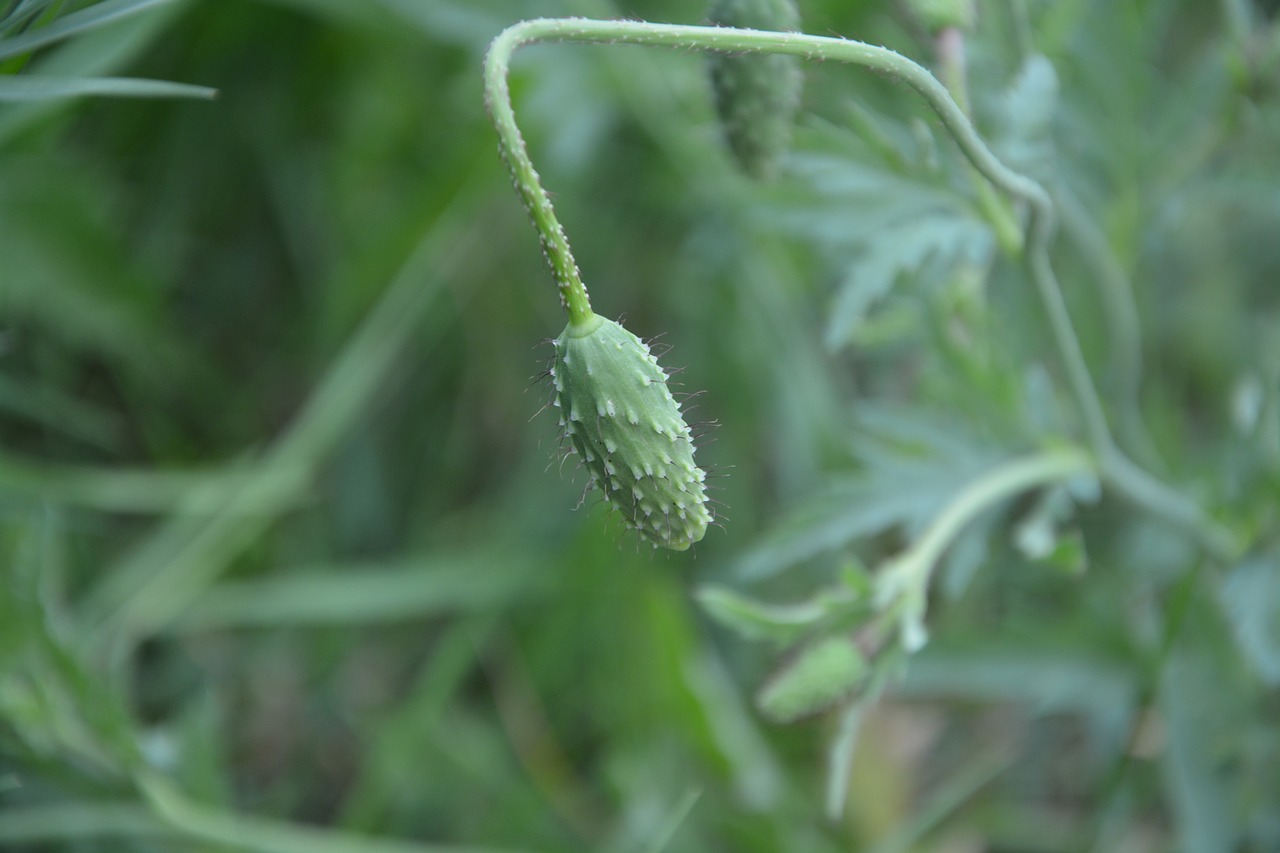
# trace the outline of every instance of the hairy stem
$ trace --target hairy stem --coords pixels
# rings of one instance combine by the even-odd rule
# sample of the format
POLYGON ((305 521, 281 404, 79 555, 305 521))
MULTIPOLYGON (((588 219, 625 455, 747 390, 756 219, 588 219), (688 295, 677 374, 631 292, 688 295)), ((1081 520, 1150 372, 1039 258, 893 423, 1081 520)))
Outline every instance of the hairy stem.
POLYGON ((1067 380, 1082 416, 1089 444, 1099 462, 1108 463, 1101 473, 1119 493, 1145 509, 1193 530, 1204 547, 1218 559, 1230 559, 1237 551, 1231 536, 1200 511, 1199 507, 1137 467, 1116 446, 1047 253, 1054 233, 1054 204, 1048 192, 1038 182, 1007 167, 990 150, 944 86, 924 67, 890 50, 857 41, 797 33, 578 18, 528 20, 509 27, 492 42, 485 66, 486 99, 518 190, 538 230, 571 322, 582 322, 591 316, 589 301, 567 241, 547 195, 540 184, 511 109, 507 77, 511 56, 521 46, 538 42, 619 43, 738 53, 785 54, 808 60, 831 60, 863 66, 906 83, 927 101, 972 166, 995 187, 1026 202, 1028 210, 1027 235, 1024 254, 1030 276, 1043 305, 1067 380))
POLYGON ((484 76, 486 105, 499 135, 501 153, 511 173, 515 188, 522 200, 537 230, 543 252, 552 270, 560 295, 562 305, 570 321, 576 325, 583 324, 593 316, 588 295, 565 233, 556 216, 549 197, 532 162, 514 114, 508 82, 510 57, 519 46, 538 39, 528 37, 521 28, 526 25, 518 24, 502 32, 491 45, 486 58, 484 76))

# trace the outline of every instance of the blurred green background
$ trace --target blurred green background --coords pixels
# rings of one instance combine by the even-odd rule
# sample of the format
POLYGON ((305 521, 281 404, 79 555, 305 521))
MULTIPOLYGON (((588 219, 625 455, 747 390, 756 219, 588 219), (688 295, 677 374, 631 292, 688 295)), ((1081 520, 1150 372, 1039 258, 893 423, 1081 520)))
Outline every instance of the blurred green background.
MULTIPOLYGON (((704 9, 676 0, 253 0, 100 4, 137 11, 33 52, 2 49, 90 3, 0 2, 0 75, 134 76, 217 88, 217 100, 22 98, 0 86, 0 849, 10 850, 539 851, 1274 851, 1280 849, 1280 288, 1280 121, 1275 4, 1200 0, 982 0, 965 38, 973 115, 1004 157, 1052 186, 1065 220, 1054 260, 1111 415, 1136 455, 1238 533, 1250 553, 1238 566, 1209 564, 1184 535, 1107 496, 1061 520, 1050 559, 1018 547, 1019 504, 984 518, 952 548, 930 614, 932 640, 863 726, 843 818, 823 816, 831 715, 786 728, 763 722, 751 699, 780 656, 707 620, 691 593, 716 583, 779 603, 807 598, 853 560, 870 564, 897 549, 975 471, 1079 428, 1018 258, 1001 249, 968 170, 915 96, 881 77, 829 64, 807 67, 805 106, 781 180, 761 187, 735 173, 717 132, 703 60, 697 54, 628 47, 539 46, 519 55, 512 80, 517 112, 600 312, 673 347, 664 359, 719 428, 698 458, 717 472, 725 524, 688 554, 651 553, 589 496, 573 459, 560 466, 542 371, 564 321, 534 236, 509 185, 482 102, 480 64, 488 40, 522 17, 576 15, 700 23, 704 9), (1135 317, 1144 335, 1135 355, 1122 336, 1135 317)), ((884 44, 931 66, 931 35, 908 3, 802 0, 804 29, 884 44)))

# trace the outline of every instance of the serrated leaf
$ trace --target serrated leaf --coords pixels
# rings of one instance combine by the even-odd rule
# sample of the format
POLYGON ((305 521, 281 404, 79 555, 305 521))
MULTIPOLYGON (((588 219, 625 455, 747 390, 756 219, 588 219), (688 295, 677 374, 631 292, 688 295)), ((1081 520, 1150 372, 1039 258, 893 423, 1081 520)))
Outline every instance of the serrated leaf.
POLYGON ((1044 55, 1033 54, 1027 58, 1009 87, 999 100, 996 128, 993 134, 993 145, 1004 160, 1016 169, 1043 176, 1051 167, 1055 156, 1052 137, 1053 118, 1058 106, 1058 78, 1052 63, 1044 55))
POLYGON ((864 427, 853 443, 853 449, 865 466, 861 475, 833 478, 822 492, 787 516, 738 564, 737 575, 744 580, 754 580, 773 575, 797 563, 844 548, 857 540, 900 525, 911 534, 928 522, 942 504, 979 474, 1008 456, 970 436, 953 422, 949 427, 919 411, 868 406, 861 419, 864 427))
MULTIPOLYGON (((779 205, 773 212, 776 224, 817 247, 841 272, 825 336, 827 345, 833 349, 850 343, 872 309, 907 275, 916 288, 935 287, 950 280, 959 262, 981 263, 994 247, 994 234, 969 199, 953 186, 945 170, 922 168, 917 156, 910 162, 884 154, 890 140, 912 139, 908 125, 858 114, 856 118, 859 134, 827 128, 803 136, 806 150, 793 156, 790 170, 805 195, 788 206, 779 205)), ((911 147, 928 152, 926 127, 926 137, 911 147)))
POLYGON ((990 229, 985 223, 971 217, 950 212, 938 212, 879 229, 856 260, 849 264, 842 282, 838 288, 825 333, 825 342, 830 349, 837 349, 849 342, 874 305, 889 293, 902 275, 932 271, 931 281, 940 279, 939 271, 950 271, 959 260, 976 261, 991 250, 992 240, 990 229))

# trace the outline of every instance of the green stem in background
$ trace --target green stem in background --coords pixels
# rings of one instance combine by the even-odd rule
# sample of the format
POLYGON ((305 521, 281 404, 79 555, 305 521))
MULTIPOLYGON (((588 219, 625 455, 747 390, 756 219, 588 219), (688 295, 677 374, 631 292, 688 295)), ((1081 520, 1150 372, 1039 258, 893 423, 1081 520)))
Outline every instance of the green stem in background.
POLYGON ((1020 58, 1024 59, 1031 55, 1035 49, 1027 0, 1010 0, 1010 14, 1012 19, 1015 41, 1020 58))
POLYGON ((924 645, 926 637, 923 621, 931 577, 943 554, 964 528, 989 509, 1030 489, 1095 473, 1095 461, 1082 451, 1069 448, 1051 450, 1011 461, 990 470, 964 488, 938 515, 908 549, 892 559, 878 576, 877 595, 879 605, 890 608, 896 600, 901 608, 902 645, 909 652, 914 652, 924 645))
POLYGON ((1163 463, 1142 419, 1140 401, 1143 360, 1140 320, 1131 282, 1105 235, 1083 205, 1067 187, 1058 186, 1054 195, 1064 234, 1077 246, 1083 260, 1091 270, 1099 291, 1107 324, 1109 362, 1114 379, 1111 397, 1119 418, 1119 432, 1122 443, 1148 466, 1162 467, 1163 463))
MULTIPOLYGON (((939 76, 942 82, 951 93, 959 108, 967 115, 971 110, 968 92, 964 34, 960 27, 948 26, 938 32, 934 40, 939 76)), ((1019 257, 1023 248, 1023 236, 1021 226, 1009 204, 997 194, 991 184, 976 173, 974 183, 978 206, 994 233, 998 243, 1008 256, 1019 257)))
POLYGON ((1106 816, 1117 799, 1124 793, 1134 766, 1145 715, 1156 703, 1161 683, 1180 638, 1189 612, 1201 583, 1204 567, 1203 561, 1198 561, 1171 590, 1159 642, 1140 674, 1137 699, 1124 746, 1115 762, 1097 787, 1099 802, 1107 805, 1096 811, 1090 827, 1079 849, 1079 853, 1098 853, 1112 848, 1104 844, 1106 816))
POLYGON ((1150 511, 1189 528, 1215 559, 1230 560, 1237 552, 1233 537, 1204 515, 1196 505, 1137 467, 1116 447, 1047 253, 1054 233, 1054 202, 1040 183, 1005 166, 987 146, 945 87, 922 66, 888 49, 850 40, 789 32, 568 18, 527 20, 511 26, 493 41, 485 65, 486 99, 519 192, 539 232, 571 323, 591 318, 589 303, 566 239, 530 160, 511 107, 507 78, 511 56, 520 46, 541 42, 620 43, 739 53, 769 53, 791 55, 808 60, 832 60, 864 66, 903 82, 920 94, 929 104, 973 167, 997 188, 1024 201, 1028 207, 1027 237, 1024 252, 1030 276, 1043 304, 1067 380, 1083 417, 1089 444, 1101 464, 1102 474, 1121 495, 1150 511))

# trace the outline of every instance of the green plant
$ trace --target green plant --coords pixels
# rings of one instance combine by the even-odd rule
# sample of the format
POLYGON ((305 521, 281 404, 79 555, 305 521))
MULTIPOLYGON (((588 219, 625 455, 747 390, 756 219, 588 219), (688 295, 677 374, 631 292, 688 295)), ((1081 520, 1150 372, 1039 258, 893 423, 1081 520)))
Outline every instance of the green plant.
MULTIPOLYGON (((978 0, 974 3, 802 1, 805 32, 852 35, 927 66, 1001 161, 1049 191, 1058 225, 1047 250, 1114 444, 1223 528, 1246 556, 1211 558, 1195 525, 1133 503, 1095 450, 1027 263, 1029 204, 978 173, 923 99, 890 75, 802 59, 806 95, 772 181, 746 180, 726 143, 708 65, 716 57, 769 60, 737 48, 541 45, 519 53, 509 80, 518 118, 599 309, 673 346, 717 440, 696 450, 733 519, 681 554, 618 545, 609 500, 570 513, 587 472, 557 477, 549 449, 560 431, 527 384, 528 362, 566 322, 538 285, 545 273, 494 147, 477 69, 492 37, 530 12, 527 0, 252 0, 235 3, 163 3, 4 62, 0 75, 193 81, 218 88, 216 102, 82 98, 0 103, 0 849, 19 851, 663 851, 1034 850, 1046 853, 1268 853, 1279 848, 1280 684, 1280 319, 1276 297, 1280 229, 1280 27, 1273 0, 978 0)), ((706 23, 703 9, 670 1, 546 0, 546 14, 706 23)), ((53 0, 28 33, 95 5, 53 0)))
MULTIPOLYGON (((82 39, 113 23, 166 4, 172 0, 103 0, 69 12, 56 0, 12 0, 0 17, 0 102, 36 102, 86 96, 155 98, 162 97, 212 99, 217 91, 208 87, 167 81, 103 76, 90 73, 67 74, 68 63, 44 60, 27 65, 34 52, 70 39, 82 39), (54 67, 54 73, 49 73, 44 66, 54 67)), ((92 72, 97 61, 93 51, 83 51, 69 67, 92 72)), ((109 48, 104 43, 101 50, 104 54, 109 48)))
MULTIPOLYGON (((1245 545, 1236 531, 1214 519, 1192 498, 1158 479, 1132 460, 1116 441, 1101 397, 1094 384, 1050 258, 1056 230, 1056 200, 1040 182, 1007 166, 977 133, 963 107, 927 70, 893 51, 854 41, 783 32, 579 19, 541 19, 511 26, 491 44, 486 66, 486 98, 519 191, 538 230, 573 326, 586 301, 568 246, 516 126, 506 81, 510 56, 519 46, 544 41, 638 44, 731 53, 745 64, 760 55, 851 62, 900 80, 925 99, 982 181, 984 211, 1007 230, 1008 210, 989 193, 992 186, 1026 207, 1025 238, 1006 238, 1002 244, 1022 258, 1027 278, 1038 296, 1081 423, 1078 439, 1062 433, 1045 440, 1035 454, 986 469, 953 495, 906 547, 882 561, 872 577, 803 609, 803 617, 713 591, 702 597, 713 616, 748 635, 765 634, 799 650, 760 694, 761 710, 777 720, 794 720, 845 699, 846 732, 852 732, 865 707, 876 699, 887 673, 926 644, 925 614, 932 578, 947 553, 980 518, 1024 495, 1037 496, 1037 509, 1019 527, 1014 539, 1027 554, 1041 559, 1057 551, 1057 527, 1074 500, 1096 501, 1097 481, 1142 512, 1185 530, 1198 543, 1204 559, 1223 567, 1239 560, 1245 545), (847 634, 856 629, 870 650, 871 667, 847 634)), ((771 106, 752 118, 771 142, 744 152, 741 142, 732 143, 736 154, 754 173, 777 149, 777 133, 765 127, 780 118, 790 123, 789 109, 764 97, 751 100, 771 106)), ((719 111, 732 140, 750 137, 742 115, 727 107, 724 59, 713 63, 719 111)), ((834 817, 846 800, 844 769, 854 742, 851 736, 838 739, 828 797, 834 817)), ((950 11, 922 6, 931 26, 942 29, 966 22, 961 3, 950 11)), ((952 87, 963 86, 963 68, 951 69, 952 87)), ((585 444, 578 451, 593 460, 585 444)), ((1030 57, 1028 74, 1038 68, 1030 57)), ((1119 344, 1137 346, 1132 338, 1119 344)))

